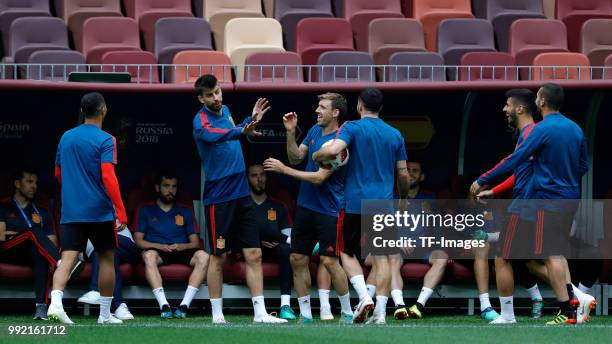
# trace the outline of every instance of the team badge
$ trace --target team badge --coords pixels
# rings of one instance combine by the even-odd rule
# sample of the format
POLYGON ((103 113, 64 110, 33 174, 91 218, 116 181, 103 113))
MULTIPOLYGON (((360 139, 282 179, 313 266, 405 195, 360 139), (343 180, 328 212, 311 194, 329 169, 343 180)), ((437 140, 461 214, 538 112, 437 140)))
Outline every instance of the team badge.
POLYGON ((175 224, 178 226, 183 226, 184 224, 184 219, 182 215, 179 214, 175 216, 175 224))
POLYGON ((218 249, 224 249, 225 247, 225 240, 221 235, 217 240, 217 245, 216 245, 218 249))
POLYGON ((277 219, 277 214, 275 209, 269 209, 267 214, 269 222, 270 221, 276 221, 277 219))
POLYGON ((39 215, 36 213, 32 213, 32 217, 31 218, 33 223, 38 224, 42 223, 41 222, 41 219, 39 215))
POLYGON ((486 221, 492 221, 494 220, 494 216, 492 212, 488 211, 484 211, 484 217, 486 221))

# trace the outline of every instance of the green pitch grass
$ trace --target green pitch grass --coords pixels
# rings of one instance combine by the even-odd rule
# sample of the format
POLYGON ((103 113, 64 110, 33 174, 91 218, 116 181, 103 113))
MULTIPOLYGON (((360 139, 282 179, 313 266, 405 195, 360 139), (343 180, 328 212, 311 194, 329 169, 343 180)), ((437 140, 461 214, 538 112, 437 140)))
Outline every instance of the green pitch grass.
POLYGON ((76 325, 66 327, 66 336, 20 336, 8 334, 8 325, 52 325, 48 322, 32 322, 30 316, 0 316, 0 343, 14 342, 27 343, 54 342, 79 343, 110 343, 121 344, 144 343, 170 343, 183 344, 206 343, 225 344, 244 343, 273 344, 277 343, 288 344, 307 343, 311 344, 362 343, 411 343, 454 343, 487 343, 491 344, 512 343, 610 343, 612 336, 612 317, 593 317, 591 322, 586 325, 555 327, 548 327, 543 324, 550 316, 538 321, 523 317, 518 318, 519 323, 512 326, 491 326, 476 316, 444 315, 434 315, 418 321, 414 320, 399 322, 389 317, 387 326, 367 326, 363 325, 341 326, 336 323, 327 323, 315 322, 314 326, 300 327, 294 324, 273 326, 269 325, 251 325, 252 316, 226 316, 231 325, 221 326, 212 326, 210 317, 198 316, 191 316, 184 320, 161 320, 153 316, 137 316, 136 320, 126 322, 122 325, 114 326, 100 326, 95 323, 97 316, 93 317, 73 316, 76 325))

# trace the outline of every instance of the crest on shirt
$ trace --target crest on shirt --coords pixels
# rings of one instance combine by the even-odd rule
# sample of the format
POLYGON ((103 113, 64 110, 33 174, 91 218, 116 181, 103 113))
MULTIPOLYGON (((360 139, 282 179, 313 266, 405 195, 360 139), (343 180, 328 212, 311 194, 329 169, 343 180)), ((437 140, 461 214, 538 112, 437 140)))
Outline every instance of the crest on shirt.
POLYGON ((152 217, 151 220, 152 223, 157 223, 158 222, 158 218, 156 217, 152 217))
POLYGON ((276 221, 277 219, 277 213, 275 209, 272 208, 268 210, 267 215, 269 221, 276 221))
POLYGON ((175 224, 178 226, 183 226, 184 224, 184 219, 182 215, 178 214, 175 217, 175 224))
POLYGON ((9 218, 13 219, 17 217, 16 213, 10 213, 8 214, 8 218, 9 218))
POLYGON ((217 246, 216 244, 217 249, 224 249, 225 247, 225 240, 221 235, 218 239, 217 237, 217 246))
POLYGON ((32 218, 32 222, 36 224, 40 224, 41 223, 41 219, 39 215, 36 213, 32 213, 31 220, 32 218))

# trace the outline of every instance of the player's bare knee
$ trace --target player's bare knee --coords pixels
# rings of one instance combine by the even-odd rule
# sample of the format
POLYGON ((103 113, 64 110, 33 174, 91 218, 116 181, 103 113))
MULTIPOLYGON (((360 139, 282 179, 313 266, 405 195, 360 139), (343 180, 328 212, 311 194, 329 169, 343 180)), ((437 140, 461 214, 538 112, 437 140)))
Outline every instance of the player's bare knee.
POLYGON ((142 253, 144 263, 148 266, 157 266, 157 263, 159 256, 157 252, 153 250, 147 250, 142 253))
POLYGON ((193 261, 195 266, 200 268, 204 268, 208 263, 209 257, 203 250, 199 250, 194 253, 192 260, 193 261))
POLYGON ((322 256, 320 258, 320 263, 324 265, 327 270, 331 270, 335 268, 338 263, 338 258, 334 257, 322 256))
POLYGON ((261 249, 257 248, 250 248, 248 249, 244 249, 245 262, 246 260, 247 264, 261 264, 262 258, 262 254, 261 249))
POLYGON ((304 255, 293 253, 290 256, 290 263, 293 268, 298 268, 302 267, 308 263, 308 257, 304 255))

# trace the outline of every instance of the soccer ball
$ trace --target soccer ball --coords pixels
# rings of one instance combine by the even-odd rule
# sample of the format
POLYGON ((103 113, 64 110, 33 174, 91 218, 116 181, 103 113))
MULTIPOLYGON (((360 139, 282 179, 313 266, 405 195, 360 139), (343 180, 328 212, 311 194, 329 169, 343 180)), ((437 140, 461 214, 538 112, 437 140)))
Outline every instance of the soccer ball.
MULTIPOLYGON (((336 170, 341 167, 347 164, 349 159, 349 152, 347 148, 344 148, 340 153, 336 155, 335 159, 333 159, 321 162, 321 165, 326 168, 328 168, 335 171, 336 170)), ((321 147, 322 148, 328 146, 334 140, 329 140, 324 143, 321 147)))

